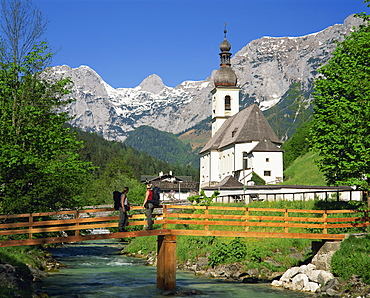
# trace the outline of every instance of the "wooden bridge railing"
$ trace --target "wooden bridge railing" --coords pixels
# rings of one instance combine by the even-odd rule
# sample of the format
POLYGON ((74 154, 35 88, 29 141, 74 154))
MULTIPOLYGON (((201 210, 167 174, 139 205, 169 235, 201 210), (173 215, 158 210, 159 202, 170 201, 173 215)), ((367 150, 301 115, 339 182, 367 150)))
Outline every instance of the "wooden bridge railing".
POLYGON ((358 232, 358 228, 365 230, 369 223, 368 211, 348 210, 313 210, 291 209, 261 208, 235 207, 191 206, 164 206, 163 215, 164 228, 171 230, 172 234, 183 235, 206 235, 229 236, 279 238, 325 239, 340 240, 344 238, 345 234, 358 232), (185 211, 191 209, 195 210, 195 212, 189 213, 185 211))
MULTIPOLYGON (((364 229, 369 226, 368 211, 344 210, 313 210, 264 208, 197 206, 163 205, 163 208, 157 208, 154 216, 156 231, 143 231, 143 227, 147 223, 142 207, 132 207, 130 212, 129 227, 130 232, 110 234, 104 238, 113 238, 132 237, 164 234, 183 235, 243 237, 323 239, 342 240, 346 234, 357 232, 359 227, 364 229)), ((41 243, 77 241, 96 239, 88 236, 89 230, 116 227, 120 214, 112 208, 102 208, 98 209, 74 210, 66 211, 11 215, 0 215, 0 242, 0 246, 29 245, 41 243), (16 236, 22 240, 13 239, 13 235, 28 235, 27 237, 16 236), (42 242, 40 238, 50 240, 42 242), (12 235, 13 240, 6 237, 12 235)))

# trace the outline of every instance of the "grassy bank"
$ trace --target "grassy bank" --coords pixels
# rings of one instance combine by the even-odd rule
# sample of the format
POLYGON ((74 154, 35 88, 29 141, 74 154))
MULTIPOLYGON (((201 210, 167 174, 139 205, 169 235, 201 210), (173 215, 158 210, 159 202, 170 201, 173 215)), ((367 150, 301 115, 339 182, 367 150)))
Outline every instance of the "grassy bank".
POLYGON ((315 162, 318 157, 316 153, 309 152, 299 157, 284 171, 284 181, 280 184, 287 185, 326 185, 325 177, 322 172, 320 172, 315 162), (301 170, 304 169, 304 171, 301 170))
POLYGON ((1 273, 0 288, 0 297, 23 297, 25 298, 32 297, 34 290, 32 287, 33 276, 30 268, 37 270, 43 270, 46 268, 46 264, 48 257, 48 253, 43 249, 37 246, 22 246, 18 247, 0 247, 0 266, 4 269, 1 273))

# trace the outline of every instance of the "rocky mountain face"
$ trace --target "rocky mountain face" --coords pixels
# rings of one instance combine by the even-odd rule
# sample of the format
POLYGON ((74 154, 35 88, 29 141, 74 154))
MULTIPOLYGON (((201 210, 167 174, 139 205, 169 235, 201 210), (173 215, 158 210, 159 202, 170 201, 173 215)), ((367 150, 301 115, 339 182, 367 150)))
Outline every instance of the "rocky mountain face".
MULTIPOLYGON (((77 100, 66 107, 67 112, 76 117, 70 123, 85 131, 98 133, 108 140, 124 141, 128 134, 136 128, 142 125, 152 126, 160 130, 177 134, 191 128, 210 116, 211 104, 210 92, 214 87, 212 76, 202 81, 185 81, 174 88, 165 86, 160 77, 154 74, 148 77, 138 86, 134 88, 121 88, 115 89, 110 86, 93 70, 85 65, 74 69, 65 65, 52 68, 57 76, 71 77, 74 84, 71 96, 77 100)), ((334 40, 340 41, 349 34, 354 26, 358 26, 361 20, 350 15, 342 24, 334 25, 320 32, 300 37, 265 37, 252 41, 234 55, 231 62, 238 78, 238 83, 241 88, 241 109, 255 102, 264 110, 276 104, 288 90, 292 83, 300 81, 304 90, 311 90, 313 81, 317 75, 316 71, 319 65, 328 62, 335 47, 334 40)))
POLYGON ((361 23, 361 19, 350 15, 342 24, 337 24, 327 28, 322 31, 304 36, 298 37, 282 37, 278 38, 270 37, 265 37, 252 41, 238 52, 235 55, 232 59, 232 65, 237 75, 242 94, 242 104, 249 105, 254 102, 257 102, 262 110, 269 108, 278 102, 294 82, 301 82, 304 91, 312 90, 312 84, 317 75, 317 70, 320 65, 324 64, 331 58, 331 54, 334 50, 336 46, 335 41, 342 41, 345 35, 348 35, 354 27, 356 27, 361 23))

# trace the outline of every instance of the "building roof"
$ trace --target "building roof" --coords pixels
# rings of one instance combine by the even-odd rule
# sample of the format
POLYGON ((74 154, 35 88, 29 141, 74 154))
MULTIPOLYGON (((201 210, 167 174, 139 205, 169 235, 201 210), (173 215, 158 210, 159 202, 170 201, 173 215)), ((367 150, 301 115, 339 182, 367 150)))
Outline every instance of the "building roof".
POLYGON ((192 176, 174 176, 170 174, 164 174, 159 176, 149 175, 141 175, 141 182, 144 183, 149 183, 155 181, 163 180, 174 181, 192 181, 192 176))
POLYGON ((270 140, 264 139, 256 145, 251 151, 252 152, 283 152, 283 150, 278 147, 273 143, 270 140))
POLYGON ((214 190, 221 189, 243 189, 244 185, 240 182, 234 177, 230 175, 228 176, 227 176, 223 179, 217 184, 211 187, 204 187, 202 188, 206 190, 209 189, 216 189, 214 190))
POLYGON ((198 189, 199 182, 193 181, 191 176, 180 176, 176 177, 171 174, 165 174, 159 173, 161 174, 157 176, 143 175, 141 177, 141 183, 150 183, 154 186, 158 187, 163 191, 168 191, 172 190, 185 192, 198 189))
POLYGON ((198 190, 199 186, 199 182, 195 181, 182 181, 184 182, 177 181, 173 182, 161 181, 156 180, 158 181, 154 181, 151 183, 153 187, 159 187, 161 191, 169 191, 173 190, 177 192, 179 191, 184 192, 188 192, 191 190, 198 190))
POLYGON ((216 87, 219 86, 236 86, 237 82, 237 77, 234 71, 230 66, 226 65, 223 65, 225 66, 221 66, 215 73, 214 78, 214 84, 216 87))
POLYGON ((253 104, 227 119, 216 133, 202 149, 199 153, 203 153, 209 150, 216 150, 238 143, 243 143, 255 141, 260 142, 265 139, 270 141, 274 144, 282 144, 269 124, 262 112, 256 104, 253 104))
POLYGON ((236 86, 237 82, 237 77, 234 71, 231 67, 231 61, 230 59, 232 54, 229 52, 231 48, 231 44, 227 41, 226 36, 227 31, 225 26, 224 35, 224 39, 220 46, 221 53, 219 54, 220 56, 220 69, 219 69, 215 72, 214 79, 214 84, 216 87, 221 86, 236 86))

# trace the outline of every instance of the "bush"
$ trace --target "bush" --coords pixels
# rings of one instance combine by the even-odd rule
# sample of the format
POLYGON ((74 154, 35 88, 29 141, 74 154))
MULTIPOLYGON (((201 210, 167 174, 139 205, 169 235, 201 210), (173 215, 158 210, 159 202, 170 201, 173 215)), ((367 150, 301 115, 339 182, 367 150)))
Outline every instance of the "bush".
POLYGON ((200 256, 205 256, 209 252, 211 247, 217 242, 216 237, 212 236, 182 236, 177 238, 178 243, 177 248, 177 258, 180 262, 184 262, 189 259, 193 261, 200 256))
POLYGON ((366 235, 365 237, 357 238, 351 235, 351 236, 343 241, 339 250, 335 252, 331 260, 332 272, 345 280, 349 280, 352 275, 356 275, 362 278, 363 282, 370 284, 370 257, 369 259, 370 251, 370 235, 366 235))
POLYGON ((224 263, 231 263, 240 261, 244 260, 247 253, 247 248, 244 241, 240 238, 235 238, 229 243, 222 242, 217 245, 209 257, 209 265, 214 266, 224 263))

